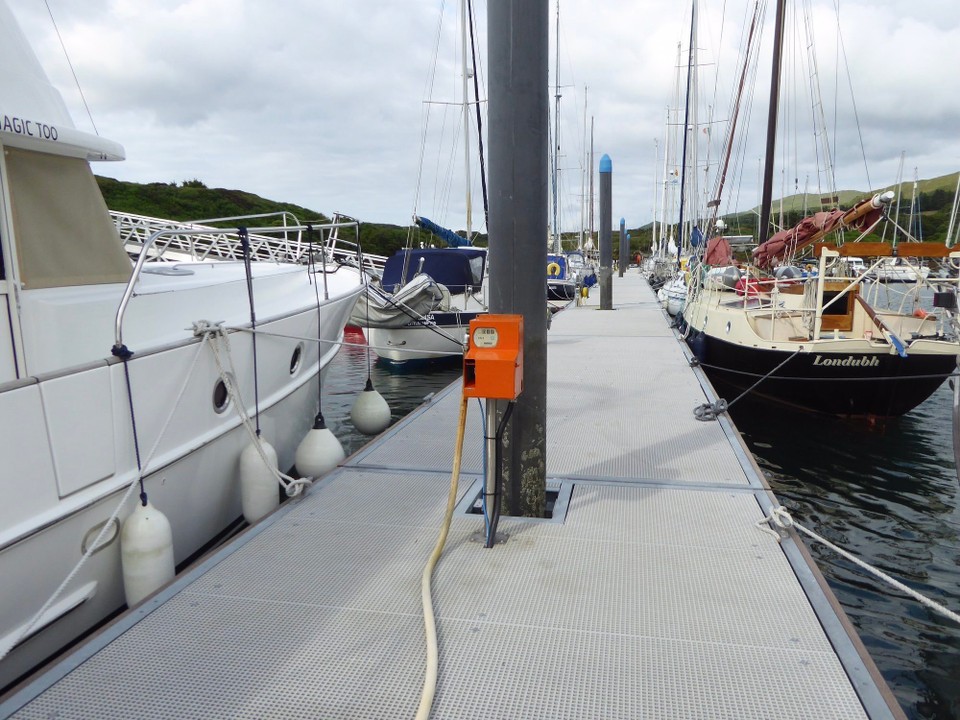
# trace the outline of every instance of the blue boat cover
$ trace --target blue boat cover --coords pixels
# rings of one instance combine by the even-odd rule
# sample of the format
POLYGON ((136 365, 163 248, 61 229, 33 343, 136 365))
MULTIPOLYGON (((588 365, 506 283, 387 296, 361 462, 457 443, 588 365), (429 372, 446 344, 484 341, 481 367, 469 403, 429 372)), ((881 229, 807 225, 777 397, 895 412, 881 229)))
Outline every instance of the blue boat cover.
POLYGON ((420 227, 443 240, 447 243, 449 247, 458 247, 471 246, 471 243, 451 230, 440 226, 424 217, 414 216, 414 222, 420 227))
POLYGON ((431 277, 434 281, 445 286, 453 294, 464 293, 467 286, 479 289, 482 283, 486 253, 486 248, 464 247, 456 248, 401 249, 389 258, 385 265, 381 282, 383 288, 389 292, 394 292, 411 280, 417 273, 418 269, 431 277), (406 276, 402 278, 404 258, 409 255, 406 276))
POLYGON ((695 248, 700 246, 703 242, 704 237, 702 232, 698 226, 694 226, 691 235, 691 246, 695 248))

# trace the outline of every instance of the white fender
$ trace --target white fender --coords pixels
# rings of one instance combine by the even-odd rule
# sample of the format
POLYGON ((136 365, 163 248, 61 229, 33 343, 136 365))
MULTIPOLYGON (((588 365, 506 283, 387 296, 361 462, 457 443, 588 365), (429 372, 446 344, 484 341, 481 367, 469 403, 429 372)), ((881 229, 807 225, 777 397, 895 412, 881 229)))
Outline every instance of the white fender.
POLYGON ((175 577, 175 567, 171 526, 166 517, 152 505, 138 502, 135 509, 122 524, 120 541, 123 582, 127 605, 133 607, 175 577))
POLYGON ((242 509, 244 517, 248 523, 252 524, 279 506, 279 487, 275 472, 279 466, 276 452, 272 445, 261 439, 260 442, 269 465, 265 464, 254 442, 247 446, 240 455, 240 486, 242 509))
POLYGON ((381 432, 389 426, 391 421, 391 412, 388 404, 379 392, 374 389, 370 380, 368 380, 365 390, 359 393, 351 409, 351 420, 358 431, 366 435, 375 435, 381 432))
POLYGON ((319 414, 313 428, 309 431, 298 447, 295 454, 295 467, 301 477, 311 477, 318 478, 336 467, 347 456, 341 444, 334 434, 327 427, 319 414))

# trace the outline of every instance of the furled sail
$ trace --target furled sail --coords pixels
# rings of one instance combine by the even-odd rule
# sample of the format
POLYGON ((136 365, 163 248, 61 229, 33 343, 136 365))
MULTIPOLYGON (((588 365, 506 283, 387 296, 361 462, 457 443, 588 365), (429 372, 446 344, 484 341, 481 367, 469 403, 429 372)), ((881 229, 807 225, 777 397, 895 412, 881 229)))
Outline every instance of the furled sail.
POLYGON ((458 235, 453 231, 442 227, 424 217, 414 216, 414 222, 420 227, 443 240, 451 247, 471 246, 471 241, 458 235))
POLYGON ((838 210, 820 212, 805 218, 793 227, 777 233, 753 250, 753 258, 758 267, 767 269, 772 268, 776 262, 791 256, 798 250, 806 247, 820 240, 831 232, 849 227, 864 229, 872 227, 882 216, 885 206, 889 204, 893 197, 893 192, 886 192, 872 197, 859 203, 848 211, 838 210))

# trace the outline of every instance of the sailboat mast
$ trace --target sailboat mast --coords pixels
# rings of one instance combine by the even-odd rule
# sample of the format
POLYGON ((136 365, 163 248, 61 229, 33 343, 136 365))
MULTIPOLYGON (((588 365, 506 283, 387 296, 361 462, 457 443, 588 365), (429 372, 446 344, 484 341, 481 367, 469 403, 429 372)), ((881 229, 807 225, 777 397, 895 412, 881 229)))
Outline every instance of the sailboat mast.
POLYGON ((581 208, 580 232, 578 249, 582 250, 584 246, 584 236, 586 224, 586 205, 587 201, 586 188, 586 178, 589 171, 589 160, 586 156, 587 138, 587 102, 588 88, 585 84, 584 89, 583 135, 583 141, 581 158, 584 163, 584 169, 582 173, 580 210, 581 208))
POLYGON ((659 142, 655 137, 654 141, 655 149, 655 156, 654 169, 655 167, 654 188, 653 217, 651 247, 653 254, 658 246, 658 212, 660 200, 660 195, 659 191, 660 187, 659 168, 660 157, 659 148, 659 142))
POLYGON ((778 112, 781 65, 781 58, 785 4, 784 0, 777 0, 771 77, 771 85, 768 116, 767 138, 765 154, 765 162, 760 212, 760 223, 758 229, 758 245, 768 240, 768 230, 772 198, 773 172, 773 162, 775 150, 778 112))
POLYGON ((960 173, 958 173, 958 178, 949 221, 945 243, 948 248, 952 248, 955 243, 953 240, 958 208, 960 205, 960 173))
POLYGON ((676 165, 678 140, 677 134, 679 130, 679 117, 681 90, 682 45, 678 41, 677 48, 675 83, 672 101, 673 107, 667 106, 664 166, 664 195, 661 215, 663 227, 661 234, 663 241, 663 248, 662 257, 666 257, 669 253, 670 241, 676 246, 676 238, 680 234, 675 232, 673 223, 667 220, 676 205, 677 197, 677 185, 675 181, 667 178, 676 178, 677 172, 676 167, 670 169, 670 164, 676 165))
POLYGON ((683 227, 684 219, 684 210, 686 190, 686 177, 688 148, 689 126, 691 80, 693 71, 695 33, 694 29, 696 25, 696 0, 692 1, 690 41, 688 60, 685 107, 684 114, 684 120, 682 129, 683 137, 681 156, 680 201, 679 207, 678 228, 679 237, 677 243, 678 249, 676 267, 678 271, 680 270, 684 233, 683 227))
POLYGON ((594 167, 594 119, 591 115, 590 130, 590 161, 589 165, 590 169, 589 174, 589 239, 592 247, 594 228, 594 175, 593 171, 594 167))
POLYGON ((699 102, 700 94, 699 83, 698 22, 697 11, 699 0, 694 0, 694 19, 691 30, 690 67, 688 98, 690 113, 689 123, 685 131, 690 133, 691 142, 689 149, 690 156, 687 160, 689 171, 687 181, 684 186, 688 199, 688 205, 687 212, 689 231, 686 235, 688 251, 692 253, 692 247, 688 246, 692 240, 694 228, 698 222, 700 210, 699 189, 699 155, 700 135, 699 102))
POLYGON ((471 181, 470 170, 470 125, 468 87, 467 40, 467 31, 468 15, 467 0, 461 0, 461 29, 462 61, 462 96, 463 128, 464 148, 466 208, 466 238, 468 243, 472 242, 472 202, 470 185, 471 181))
MULTIPOLYGON (((726 179, 734 146, 739 115, 750 65, 754 36, 759 14, 759 2, 755 2, 746 44, 746 50, 743 57, 743 62, 733 107, 730 127, 725 142, 725 150, 715 196, 707 205, 713 209, 708 226, 711 232, 716 225, 718 218, 726 179)), ((806 214, 806 206, 803 213, 806 214)), ((806 204, 806 194, 804 201, 806 204)))
POLYGON ((471 65, 474 89, 474 95, 477 133, 478 137, 478 151, 482 197, 484 213, 484 226, 489 227, 489 205, 486 178, 486 172, 483 139, 483 131, 481 113, 481 104, 478 73, 478 65, 476 55, 476 43, 474 35, 474 16, 471 0, 467 0, 467 5, 471 45, 471 65))
MULTIPOLYGON (((668 197, 672 197, 670 190, 670 173, 669 160, 671 152, 671 109, 667 106, 665 139, 663 165, 663 191, 661 197, 661 204, 659 212, 660 218, 660 233, 656 246, 652 249, 657 257, 666 257, 669 244, 670 230, 667 217, 668 197)), ((679 69, 679 57, 677 66, 679 69)))
POLYGON ((914 228, 917 196, 918 182, 918 171, 916 167, 914 169, 914 178, 912 186, 912 190, 909 214, 907 240, 916 239, 920 239, 920 232, 914 232, 914 228))
POLYGON ((554 123, 554 147, 552 167, 553 173, 552 181, 554 250, 557 254, 561 252, 560 228, 558 222, 558 168, 560 139, 559 132, 560 101, 561 97, 559 81, 559 27, 560 23, 559 6, 559 0, 557 0, 556 7, 555 65, 555 100, 554 123))

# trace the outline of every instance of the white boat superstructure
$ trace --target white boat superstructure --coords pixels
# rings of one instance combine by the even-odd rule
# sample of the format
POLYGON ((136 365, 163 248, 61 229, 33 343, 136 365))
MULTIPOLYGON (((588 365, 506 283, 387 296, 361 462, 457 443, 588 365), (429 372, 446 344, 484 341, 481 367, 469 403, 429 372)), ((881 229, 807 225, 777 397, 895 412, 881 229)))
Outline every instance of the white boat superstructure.
MULTIPOLYGON (((121 145, 76 130, 57 91, 52 88, 6 6, 0 3, 0 97, 4 97, 0 133, 0 485, 0 689, 125 605, 119 534, 141 488, 171 524, 175 563, 188 559, 242 515, 237 475, 239 453, 250 443, 248 415, 276 450, 281 471, 291 468, 296 447, 310 426, 318 406, 318 373, 336 353, 343 328, 362 288, 358 267, 332 259, 330 225, 292 228, 311 263, 213 260, 180 251, 159 252, 165 239, 204 231, 174 226, 149 234, 134 267, 96 184, 89 160, 123 159, 121 145)), ((250 246, 275 228, 245 229, 223 232, 236 247, 250 246)))
POLYGON ((400 251, 386 261, 380 286, 371 285, 354 312, 350 322, 363 328, 370 345, 381 359, 390 364, 451 359, 462 356, 470 321, 487 311, 487 249, 468 246, 400 251))
POLYGON ((925 262, 916 261, 916 258, 886 257, 870 272, 870 277, 881 282, 891 282, 916 283, 929 278, 930 268, 925 262))

